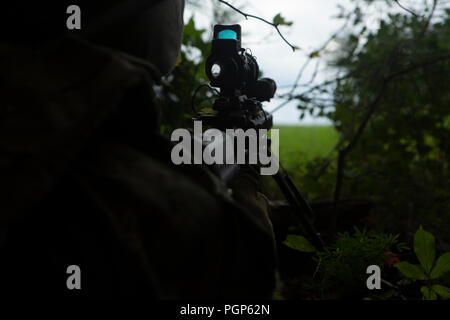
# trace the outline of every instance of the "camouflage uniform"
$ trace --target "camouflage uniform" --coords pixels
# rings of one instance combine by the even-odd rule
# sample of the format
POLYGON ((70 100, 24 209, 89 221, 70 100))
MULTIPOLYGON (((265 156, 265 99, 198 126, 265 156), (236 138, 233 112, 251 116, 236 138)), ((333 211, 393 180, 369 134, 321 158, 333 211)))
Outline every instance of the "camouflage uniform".
MULTIPOLYGON (((202 166, 173 166, 170 160, 171 143, 159 134, 159 111, 153 100, 153 84, 174 65, 174 52, 167 53, 168 59, 163 61, 155 54, 147 66, 131 62, 118 51, 72 36, 66 36, 37 46, 0 43, 0 193, 0 253, 2 257, 0 268, 0 290, 13 295, 33 294, 107 296, 142 294, 161 299, 202 298, 270 298, 274 281, 275 258, 272 228, 267 217, 267 204, 252 181, 243 175, 238 178, 233 199, 224 185, 202 166), (66 286, 66 268, 72 264, 80 266, 82 290, 69 291, 66 286)), ((172 45, 163 48, 166 52, 175 50, 172 45)))

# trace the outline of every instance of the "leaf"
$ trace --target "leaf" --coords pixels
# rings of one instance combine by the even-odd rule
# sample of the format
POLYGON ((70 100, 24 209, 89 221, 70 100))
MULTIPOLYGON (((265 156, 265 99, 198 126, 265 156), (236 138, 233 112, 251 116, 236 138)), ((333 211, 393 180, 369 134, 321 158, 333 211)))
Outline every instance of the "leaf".
POLYGON ((394 266, 399 269, 399 270, 402 274, 404 276, 411 279, 421 280, 425 280, 428 278, 423 269, 420 265, 414 265, 408 262, 404 261, 399 263, 394 266))
POLYGON ((198 29, 195 27, 195 23, 194 18, 192 15, 188 22, 184 27, 183 30, 183 44, 189 46, 195 47, 200 49, 200 48, 205 46, 205 43, 202 38, 203 33, 207 30, 202 29, 198 29))
POLYGON ((423 295, 423 300, 437 300, 437 296, 436 294, 431 288, 423 286, 421 289, 421 291, 423 295))
POLYGON ((312 99, 308 97, 303 95, 300 95, 295 97, 301 101, 305 102, 309 103, 307 102, 311 102, 312 99))
POLYGON ((450 289, 441 285, 433 285, 432 288, 433 291, 437 293, 437 294, 443 298, 448 299, 450 299, 450 289))
POLYGON ((318 51, 313 51, 315 52, 311 52, 309 56, 309 58, 316 58, 320 57, 320 52, 318 51))
POLYGON ((301 112, 300 115, 300 120, 303 120, 305 116, 305 112, 301 112))
POLYGON ((431 279, 435 279, 440 277, 445 274, 445 273, 450 272, 450 252, 444 254, 439 257, 431 273, 430 277, 431 279))
POLYGON ((421 226, 416 233, 414 239, 414 250, 418 259, 426 273, 429 274, 433 266, 435 258, 435 240, 434 236, 430 233, 426 231, 421 226))
POLYGON ((278 13, 273 19, 273 24, 277 26, 279 25, 283 25, 290 26, 294 23, 291 21, 287 21, 282 17, 281 13, 278 13))
POLYGON ((316 249, 312 245, 305 237, 297 235, 288 235, 286 240, 282 243, 289 247, 293 249, 297 250, 301 252, 316 252, 316 249))
POLYGON ((182 64, 183 60, 181 54, 180 54, 176 64, 176 67, 178 67, 182 64))

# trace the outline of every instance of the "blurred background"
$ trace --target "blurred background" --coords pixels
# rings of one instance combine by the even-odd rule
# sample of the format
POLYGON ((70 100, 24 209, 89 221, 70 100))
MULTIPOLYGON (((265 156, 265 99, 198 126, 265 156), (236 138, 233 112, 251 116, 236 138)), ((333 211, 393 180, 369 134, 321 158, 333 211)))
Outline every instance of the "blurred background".
MULTIPOLYGON (((321 294, 330 297, 360 292, 355 276, 362 274, 368 256, 393 258, 385 252, 402 251, 393 245, 401 240, 412 247, 415 233, 420 225, 434 234, 437 252, 450 251, 450 59, 450 0, 304 0, 300 1, 284 0, 270 1, 242 0, 229 1, 209 0, 187 0, 183 46, 178 65, 158 89, 158 97, 164 105, 164 133, 170 133, 173 128, 191 126, 191 95, 199 85, 208 81, 204 71, 205 59, 209 54, 214 24, 242 24, 242 44, 256 56, 263 76, 273 78, 278 84, 277 96, 264 106, 273 113, 276 128, 280 129, 280 159, 300 189, 311 201, 318 216, 316 222, 321 232, 347 241, 330 243, 332 254, 324 258, 330 270, 338 268, 341 273, 321 274, 326 279, 334 278, 318 291, 293 285, 290 290, 297 290, 294 296, 321 294), (358 289, 340 292, 343 283, 353 283, 358 289), (250 17, 246 19, 242 13, 254 15, 264 19, 269 23, 250 17), (355 243, 373 243, 369 248, 355 247, 355 243), (279 36, 276 26, 288 42, 279 36), (370 230, 370 234, 354 230, 370 230), (180 104, 184 109, 180 116, 180 104)), ((197 110, 210 110, 214 97, 211 92, 202 89, 195 100, 197 110)), ((282 196, 271 182, 266 181, 266 192, 272 201, 282 200, 282 196)), ((400 259, 416 259, 410 251, 404 254, 400 259)), ((289 232, 301 234, 293 225, 289 232)))

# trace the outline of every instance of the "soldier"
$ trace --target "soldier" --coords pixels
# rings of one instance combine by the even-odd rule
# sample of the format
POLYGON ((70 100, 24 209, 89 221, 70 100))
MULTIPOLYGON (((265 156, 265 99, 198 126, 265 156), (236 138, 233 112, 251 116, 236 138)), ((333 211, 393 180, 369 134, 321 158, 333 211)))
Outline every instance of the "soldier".
POLYGON ((154 102, 153 84, 174 67, 180 50, 183 26, 184 0, 116 1, 81 3, 83 29, 68 32, 65 25, 66 11, 61 6, 45 0, 27 6, 9 5, 1 9, 11 31, 0 42, 0 192, 0 249, 2 260, 0 266, 0 290, 11 295, 62 294, 101 297, 128 295, 146 295, 157 299, 224 298, 271 298, 274 283, 275 249, 267 202, 259 192, 257 179, 242 173, 233 183, 233 197, 221 182, 202 166, 176 167, 170 160, 171 143, 159 134, 159 112, 154 102), (81 290, 69 290, 66 281, 69 265, 78 265, 81 271, 81 290))

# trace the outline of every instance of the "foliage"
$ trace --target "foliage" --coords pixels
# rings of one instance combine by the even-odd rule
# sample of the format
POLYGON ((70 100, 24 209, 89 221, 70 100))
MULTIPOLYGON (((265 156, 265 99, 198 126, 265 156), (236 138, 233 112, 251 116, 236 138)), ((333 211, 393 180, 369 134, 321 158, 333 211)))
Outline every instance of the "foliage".
POLYGON ((450 53, 450 17, 448 13, 445 22, 435 24, 427 28, 422 19, 413 16, 400 14, 390 15, 387 21, 382 21, 376 33, 367 35, 367 42, 360 50, 356 49, 361 39, 355 35, 347 37, 349 52, 335 63, 353 75, 338 83, 335 91, 336 109, 330 116, 337 128, 348 143, 356 136, 356 129, 361 123, 363 118, 373 109, 373 113, 359 141, 346 160, 345 169, 357 178, 345 177, 343 193, 369 195, 377 202, 382 202, 384 207, 382 214, 387 218, 385 227, 392 226, 398 231, 404 231, 399 226, 406 225, 408 220, 416 222, 409 225, 416 226, 419 222, 432 225, 435 230, 445 230, 450 220, 450 174, 448 166, 450 154, 448 140, 450 136, 450 127, 447 122, 450 115, 450 97, 448 87, 450 71, 450 59, 438 62, 436 58, 450 53), (411 66, 428 65, 410 71, 388 82, 386 79, 411 67, 411 66), (380 97, 377 106, 373 103, 380 97))
MULTIPOLYGON (((190 127, 192 115, 191 102, 191 98, 196 88, 201 84, 207 82, 207 78, 204 70, 205 62, 205 57, 209 54, 210 48, 210 42, 204 39, 206 31, 196 27, 192 16, 184 27, 183 44, 178 64, 176 68, 168 76, 164 77, 162 84, 157 91, 158 102, 162 107, 162 115, 163 133, 169 134, 174 128, 183 127, 190 127)), ((197 94, 196 103, 205 106, 212 104, 211 93, 203 90, 197 94)))
POLYGON ((420 264, 414 264, 404 261, 396 265, 401 274, 405 277, 410 279, 423 281, 424 285, 420 288, 424 300, 436 300, 438 296, 444 299, 450 299, 450 289, 435 282, 450 272, 450 252, 443 254, 435 261, 435 240, 432 234, 424 230, 421 226, 415 235, 414 242, 414 251, 420 264))
MULTIPOLYGON (((303 286, 307 289, 311 297, 323 299, 331 299, 363 296, 368 292, 364 282, 367 278, 366 269, 368 265, 378 265, 383 270, 395 267, 406 280, 396 280, 396 285, 383 281, 390 287, 383 292, 369 298, 380 300, 396 299, 400 296, 404 299, 415 299, 414 292, 408 293, 408 288, 412 287, 420 290, 423 300, 450 299, 450 289, 443 284, 448 282, 448 278, 444 279, 446 275, 450 275, 450 253, 445 253, 435 260, 435 240, 432 234, 424 230, 422 226, 415 232, 414 243, 414 252, 420 264, 413 264, 409 262, 399 260, 397 254, 391 253, 394 249, 398 254, 408 249, 405 243, 399 241, 398 235, 380 233, 365 230, 361 231, 356 227, 352 235, 347 232, 339 234, 336 242, 333 246, 329 246, 322 252, 316 250, 304 237, 297 235, 289 235, 283 243, 290 248, 301 252, 314 254, 313 259, 317 262, 318 266, 313 278, 303 282, 303 286)), ((383 279, 388 274, 389 270, 384 270, 383 279)))
MULTIPOLYGON (((350 15, 343 14, 353 25, 337 40, 340 45, 330 62, 330 66, 339 73, 337 78, 331 79, 324 85, 297 95, 299 106, 304 112, 327 115, 332 121, 341 138, 338 148, 330 157, 332 165, 324 166, 320 164, 310 166, 306 178, 312 173, 316 178, 316 186, 308 186, 317 190, 324 190, 324 196, 329 196, 340 185, 340 198, 353 197, 367 197, 377 204, 377 210, 372 212, 371 221, 378 222, 367 227, 374 227, 406 236, 414 231, 420 223, 428 225, 439 237, 443 245, 450 246, 450 235, 446 231, 450 226, 450 143, 450 92, 448 88, 450 81, 450 10, 441 10, 439 18, 432 16, 438 10, 431 8, 414 16, 406 11, 390 11, 386 9, 377 29, 367 28, 367 19, 360 1, 350 15), (338 180, 338 149, 347 151, 342 158, 342 180, 338 180), (333 179, 317 179, 322 174, 333 179)), ((374 1, 364 1, 370 7, 374 1)))
POLYGON ((282 243, 289 247, 293 249, 297 250, 301 252, 305 252, 309 253, 312 252, 316 252, 316 249, 311 245, 307 239, 302 236, 296 235, 288 235, 286 240, 282 243))
POLYGON ((274 16, 272 23, 277 26, 281 25, 290 26, 294 23, 291 21, 286 21, 284 17, 280 14, 282 13, 278 13, 278 14, 274 16))
POLYGON ((408 248, 404 243, 399 241, 399 236, 390 234, 379 233, 374 231, 360 230, 355 227, 352 235, 349 232, 339 233, 336 243, 325 248, 323 252, 317 251, 312 249, 312 245, 303 237, 296 235, 289 235, 284 243, 287 246, 302 252, 315 252, 313 258, 318 264, 314 279, 304 285, 309 288, 311 294, 319 298, 332 299, 349 297, 349 295, 356 296, 360 295, 367 290, 366 285, 366 270, 369 265, 379 265, 382 269, 391 258, 390 251, 396 251, 399 253, 408 248))

